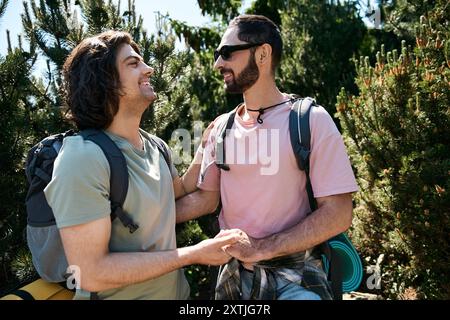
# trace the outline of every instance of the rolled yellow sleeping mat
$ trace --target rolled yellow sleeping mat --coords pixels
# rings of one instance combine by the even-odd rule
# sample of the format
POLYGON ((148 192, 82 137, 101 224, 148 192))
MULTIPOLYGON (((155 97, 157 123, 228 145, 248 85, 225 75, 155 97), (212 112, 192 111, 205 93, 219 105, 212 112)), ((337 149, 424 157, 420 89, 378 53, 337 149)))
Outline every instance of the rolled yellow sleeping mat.
POLYGON ((75 293, 71 291, 56 283, 51 283, 47 282, 42 279, 39 279, 5 296, 0 298, 0 300, 71 300, 75 293))

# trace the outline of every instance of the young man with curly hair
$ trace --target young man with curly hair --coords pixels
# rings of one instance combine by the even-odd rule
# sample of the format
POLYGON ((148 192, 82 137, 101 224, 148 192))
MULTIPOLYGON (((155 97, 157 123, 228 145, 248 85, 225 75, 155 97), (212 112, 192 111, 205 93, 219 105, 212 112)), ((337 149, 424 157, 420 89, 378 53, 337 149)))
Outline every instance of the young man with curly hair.
POLYGON ((234 233, 224 238, 209 239, 189 247, 177 248, 175 236, 175 198, 194 188, 198 169, 191 169, 181 180, 173 164, 168 165, 163 156, 153 142, 156 138, 139 128, 142 114, 157 97, 149 81, 154 69, 144 63, 137 45, 127 32, 108 31, 82 41, 69 55, 63 67, 64 85, 67 103, 72 117, 78 129, 102 129, 119 148, 126 159, 129 177, 129 187, 123 208, 140 227, 132 234, 118 219, 110 220, 110 170, 107 159, 99 146, 79 135, 65 138, 60 152, 55 162, 52 180, 45 189, 45 196, 55 215, 68 263, 79 267, 81 289, 76 292, 75 299, 91 298, 110 299, 186 299, 189 295, 189 287, 181 268, 190 264, 221 265, 230 259, 221 247, 235 242, 238 236, 234 233))

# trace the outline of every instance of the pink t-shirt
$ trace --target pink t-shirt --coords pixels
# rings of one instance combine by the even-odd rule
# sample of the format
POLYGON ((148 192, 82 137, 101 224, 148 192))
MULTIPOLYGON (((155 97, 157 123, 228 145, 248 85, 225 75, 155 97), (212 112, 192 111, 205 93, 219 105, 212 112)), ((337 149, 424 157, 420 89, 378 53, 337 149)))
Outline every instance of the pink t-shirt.
MULTIPOLYGON (((305 173, 298 168, 291 144, 289 133, 289 115, 291 104, 287 103, 273 109, 268 110, 262 115, 263 123, 261 124, 254 120, 244 121, 237 113, 232 130, 228 133, 225 142, 226 147, 225 154, 230 171, 220 170, 215 163, 215 150, 219 124, 226 120, 224 114, 218 117, 209 137, 204 153, 198 187, 205 191, 221 191, 222 209, 219 219, 221 229, 238 228, 255 238, 263 238, 294 226, 310 211, 307 193, 305 188, 306 180, 305 173)), ((342 138, 331 117, 323 107, 313 107, 310 114, 311 142, 310 175, 315 198, 357 191, 358 187, 356 183, 342 138)))

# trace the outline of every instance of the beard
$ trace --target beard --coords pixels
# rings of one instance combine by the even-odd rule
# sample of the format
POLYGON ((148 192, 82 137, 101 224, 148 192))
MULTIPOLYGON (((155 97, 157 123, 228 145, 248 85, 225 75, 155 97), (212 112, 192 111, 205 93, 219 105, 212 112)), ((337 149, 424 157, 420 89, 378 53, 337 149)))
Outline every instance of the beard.
POLYGON ((222 69, 221 73, 229 72, 233 74, 233 78, 231 82, 225 84, 225 88, 226 92, 236 94, 241 94, 243 93, 255 84, 259 77, 259 70, 256 63, 255 58, 253 52, 249 58, 247 66, 242 70, 240 74, 236 77, 233 70, 229 69, 222 69))

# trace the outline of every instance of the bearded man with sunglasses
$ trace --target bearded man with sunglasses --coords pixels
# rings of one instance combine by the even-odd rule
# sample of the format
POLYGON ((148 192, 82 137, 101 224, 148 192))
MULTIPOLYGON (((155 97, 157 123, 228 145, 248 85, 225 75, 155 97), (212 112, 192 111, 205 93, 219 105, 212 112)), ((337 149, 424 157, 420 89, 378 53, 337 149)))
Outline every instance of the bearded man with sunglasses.
POLYGON ((220 129, 230 118, 227 114, 217 117, 204 152, 201 173, 198 184, 199 190, 177 201, 177 223, 209 213, 204 209, 221 199, 222 206, 219 218, 222 237, 229 233, 228 229, 241 229, 244 239, 226 247, 225 251, 234 258, 220 269, 215 295, 216 299, 288 299, 292 300, 315 299, 332 299, 331 290, 320 261, 312 252, 315 246, 348 229, 352 220, 352 193, 358 189, 341 136, 329 114, 320 106, 312 108, 310 114, 311 141, 310 168, 311 181, 318 208, 310 214, 305 175, 297 166, 289 135, 289 116, 294 99, 291 95, 281 92, 275 83, 275 71, 280 63, 282 52, 282 41, 278 27, 266 17, 255 15, 241 15, 231 21, 214 56, 215 62, 214 67, 222 74, 226 91, 230 93, 243 94, 243 103, 237 106, 232 129, 225 137, 227 166, 217 166, 217 139, 221 140, 220 129), (274 162, 276 170, 264 171, 268 163, 264 156, 270 144, 270 161, 274 162))

